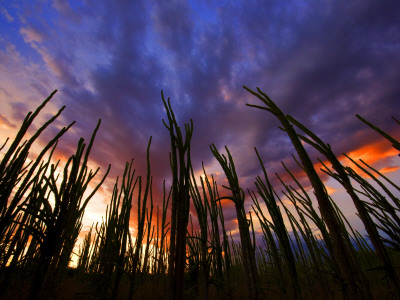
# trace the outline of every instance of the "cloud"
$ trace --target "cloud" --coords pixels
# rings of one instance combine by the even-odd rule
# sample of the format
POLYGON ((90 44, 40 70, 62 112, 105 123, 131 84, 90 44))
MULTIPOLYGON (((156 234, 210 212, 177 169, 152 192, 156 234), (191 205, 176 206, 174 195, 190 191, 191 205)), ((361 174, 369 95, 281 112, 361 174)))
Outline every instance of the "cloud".
POLYGON ((4 7, 1 8, 1 13, 5 16, 8 22, 13 22, 14 20, 14 18, 9 14, 8 10, 4 7))
POLYGON ((348 153, 348 156, 357 161, 362 160, 366 163, 370 165, 374 164, 380 160, 391 157, 397 156, 399 153, 398 149, 393 148, 391 144, 386 140, 381 139, 373 143, 365 145, 355 150, 348 153))
POLYGON ((400 167, 396 166, 388 166, 390 167, 385 167, 379 170, 380 173, 385 174, 397 171, 399 168, 400 170, 400 167))
POLYGON ((46 37, 46 36, 43 32, 36 28, 32 27, 22 27, 20 30, 20 32, 23 36, 24 37, 24 41, 28 43, 34 42, 38 42, 39 43, 43 42, 46 37))
POLYGON ((7 129, 16 128, 16 125, 11 123, 6 117, 4 114, 0 114, 0 127, 2 127, 7 129))

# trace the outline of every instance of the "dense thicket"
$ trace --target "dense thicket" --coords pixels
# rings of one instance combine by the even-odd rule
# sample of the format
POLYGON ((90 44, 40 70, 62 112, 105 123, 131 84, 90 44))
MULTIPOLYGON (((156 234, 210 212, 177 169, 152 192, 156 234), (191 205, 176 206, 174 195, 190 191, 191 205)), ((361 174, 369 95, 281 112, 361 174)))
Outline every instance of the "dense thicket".
MULTIPOLYGON (((147 149, 147 173, 145 177, 136 174, 133 161, 127 163, 121 178, 117 178, 104 218, 92 226, 79 246, 77 266, 72 268, 70 263, 81 229, 85 208, 106 178, 110 167, 101 176, 88 168, 89 157, 100 125, 99 121, 88 144, 81 137, 75 151, 63 165, 52 157, 59 140, 74 123, 62 128, 33 159, 28 155, 39 137, 62 113, 63 107, 26 140, 27 132, 33 121, 53 96, 55 91, 33 112, 28 113, 13 141, 7 141, 1 146, 0 179, 0 297, 6 299, 290 299, 322 298, 327 299, 379 299, 400 297, 400 283, 398 270, 400 262, 400 186, 364 161, 346 156, 352 165, 346 165, 334 153, 332 147, 299 121, 286 114, 261 90, 246 89, 261 101, 261 105, 247 104, 266 111, 266 117, 275 116, 290 139, 297 154, 294 159, 309 183, 302 183, 283 163, 284 176, 275 175, 280 187, 275 186, 256 148, 255 153, 260 163, 260 176, 254 179, 254 189, 244 190, 240 183, 232 155, 226 146, 224 155, 214 144, 209 147, 224 172, 229 186, 219 186, 212 175, 208 175, 203 165, 202 175, 196 178, 192 165, 190 151, 193 123, 184 125, 184 135, 175 117, 170 101, 162 96, 167 118, 164 123, 171 140, 170 158, 172 181, 171 187, 163 186, 163 199, 153 199, 150 161, 151 137, 147 149), (353 204, 367 234, 363 235, 354 229, 329 194, 320 174, 332 178, 342 185, 353 204), (225 226, 223 201, 231 201, 235 208, 239 241, 225 226), (321 170, 316 169, 317 161, 312 161, 306 147, 319 151, 321 170), (133 225, 132 214, 137 214, 137 222, 133 225), (190 206, 196 214, 190 214, 190 206), (129 227, 135 227, 133 235, 129 227)), ((400 150, 400 142, 376 126, 357 116, 364 123, 391 143, 395 149, 400 150)))

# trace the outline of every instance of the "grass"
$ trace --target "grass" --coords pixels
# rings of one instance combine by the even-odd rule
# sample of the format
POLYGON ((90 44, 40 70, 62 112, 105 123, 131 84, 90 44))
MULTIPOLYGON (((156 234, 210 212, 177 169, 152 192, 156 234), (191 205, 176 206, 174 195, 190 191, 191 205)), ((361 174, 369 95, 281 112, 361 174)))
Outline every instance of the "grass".
MULTIPOLYGON (((257 150, 261 175, 254 178, 253 190, 245 191, 240 185, 233 158, 228 149, 224 155, 213 144, 209 148, 224 171, 229 186, 219 186, 203 167, 203 175, 196 179, 189 152, 194 123, 184 124, 184 132, 177 122, 169 99, 162 98, 167 118, 163 122, 170 136, 171 187, 163 186, 162 206, 153 206, 162 199, 153 199, 150 151, 151 137, 147 149, 147 173, 145 177, 136 175, 133 162, 127 163, 121 178, 116 180, 104 218, 101 223, 93 224, 80 247, 77 269, 69 268, 72 253, 82 226, 82 219, 86 206, 106 178, 109 169, 102 173, 91 194, 84 193, 90 183, 98 175, 99 170, 89 170, 87 164, 100 125, 99 121, 88 144, 82 139, 63 167, 52 158, 59 139, 74 123, 61 129, 30 164, 27 159, 30 148, 38 138, 62 113, 63 107, 46 122, 29 138, 24 137, 33 121, 55 94, 55 91, 32 113, 28 113, 13 141, 7 140, 0 149, 5 153, 0 164, 0 298, 5 299, 298 299, 399 299, 400 231, 398 185, 365 162, 348 157, 353 165, 345 165, 335 156, 331 146, 297 120, 286 114, 261 90, 246 89, 261 101, 261 105, 249 104, 253 108, 261 109, 280 121, 284 134, 288 135, 297 154, 296 162, 306 175, 313 190, 310 194, 292 171, 282 164, 287 176, 276 176, 281 185, 275 186, 257 150), (323 172, 340 183, 353 203, 370 239, 355 231, 328 192, 303 144, 307 144, 320 152, 323 172), (240 241, 235 241, 227 228, 222 203, 223 198, 232 201, 235 206, 240 241), (133 212, 137 214, 135 237, 129 232, 133 212), (256 238, 254 219, 260 221, 262 240, 256 238), (253 208, 246 212, 245 200, 253 208), (197 215, 189 214, 191 204, 197 215)), ((360 120, 399 150, 400 142, 358 115, 360 120)))

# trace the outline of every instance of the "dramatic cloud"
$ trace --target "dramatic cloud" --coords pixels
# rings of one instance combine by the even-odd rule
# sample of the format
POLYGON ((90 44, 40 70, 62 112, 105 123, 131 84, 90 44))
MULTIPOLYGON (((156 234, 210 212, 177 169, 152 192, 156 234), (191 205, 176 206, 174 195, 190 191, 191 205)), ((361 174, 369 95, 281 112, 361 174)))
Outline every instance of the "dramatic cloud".
MULTIPOLYGON (((209 145, 214 143, 223 153, 225 144, 232 152, 243 187, 254 189, 253 182, 261 172, 253 147, 258 149, 270 173, 284 173, 281 160, 292 170, 297 167, 291 156, 295 151, 284 132, 278 129, 278 121, 268 112, 246 107, 246 103, 261 105, 260 101, 243 89, 242 84, 254 89, 258 86, 274 100, 284 112, 298 119, 331 145, 338 157, 345 152, 356 157, 369 157, 385 172, 398 169, 399 163, 389 145, 383 146, 380 137, 356 118, 356 113, 399 138, 398 125, 390 119, 400 110, 400 38, 400 3, 396 1, 329 1, 321 3, 310 1, 295 2, 257 1, 200 2, 192 1, 58 1, 8 1, 1 10, 0 69, 1 124, 18 124, 25 114, 55 89, 59 90, 48 113, 54 113, 62 104, 67 106, 58 126, 64 126, 76 119, 76 124, 60 143, 59 155, 70 155, 80 135, 88 140, 100 117, 102 122, 92 155, 93 165, 100 165, 104 171, 108 163, 113 164, 111 178, 121 174, 125 163, 133 158, 139 174, 145 175, 145 156, 149 137, 153 137, 150 153, 155 193, 159 200, 162 194, 162 179, 170 180, 169 151, 169 135, 161 120, 166 117, 160 94, 161 90, 169 97, 180 124, 194 122, 192 157, 195 170, 198 174, 203 161, 209 174, 221 171, 211 154, 209 145)), ((46 133, 42 142, 56 133, 56 127, 46 133)), ((219 175, 217 183, 222 184, 223 175, 219 175)), ((319 156, 315 151, 311 151, 314 160, 319 156)), ((234 217, 228 209, 227 217, 234 217)))

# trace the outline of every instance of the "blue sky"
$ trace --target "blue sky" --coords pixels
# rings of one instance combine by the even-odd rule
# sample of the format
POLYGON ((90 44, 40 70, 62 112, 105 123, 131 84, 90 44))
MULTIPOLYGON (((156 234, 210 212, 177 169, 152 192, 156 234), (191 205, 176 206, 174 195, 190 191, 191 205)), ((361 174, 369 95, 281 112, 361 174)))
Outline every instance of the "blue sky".
MULTIPOLYGON (((59 121, 63 126, 76 119, 77 123, 60 144, 59 152, 69 156, 79 137, 89 138, 99 118, 103 120, 92 155, 93 166, 100 165, 103 171, 108 163, 112 163, 112 177, 121 174, 126 161, 134 157, 138 174, 144 174, 145 152, 149 137, 153 136, 151 154, 155 193, 161 191, 163 179, 169 179, 169 136, 161 121, 165 116, 160 95, 161 90, 169 97, 181 124, 193 119, 192 157, 195 169, 200 169, 202 160, 211 173, 218 169, 208 146, 213 143, 221 150, 226 144, 232 152, 243 185, 254 189, 253 181, 261 171, 252 148, 257 147, 271 174, 282 171, 279 162, 284 161, 294 169, 295 165, 291 157, 294 149, 271 114, 244 106, 248 103, 259 104, 257 99, 243 89, 243 84, 254 89, 258 86, 284 110, 314 130, 323 140, 331 144, 338 155, 344 152, 364 153, 375 149, 373 162, 378 168, 389 167, 395 170, 400 164, 389 143, 379 143, 380 137, 355 118, 356 112, 399 138, 399 131, 390 116, 400 117, 400 1, 91 1, 2 1, 0 11, 0 137, 12 136, 25 114, 34 108, 55 89, 59 90, 46 113, 51 113, 62 105, 68 106, 59 121)), ((42 143, 54 133, 55 129, 43 136, 42 143)))

